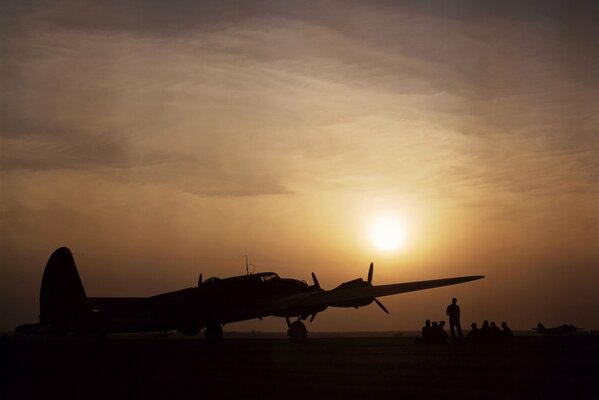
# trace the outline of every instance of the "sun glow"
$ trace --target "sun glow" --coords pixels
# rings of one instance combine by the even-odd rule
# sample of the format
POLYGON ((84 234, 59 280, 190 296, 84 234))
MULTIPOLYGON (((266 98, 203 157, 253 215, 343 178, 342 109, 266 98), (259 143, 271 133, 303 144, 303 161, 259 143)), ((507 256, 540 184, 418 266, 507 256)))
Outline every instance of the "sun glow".
POLYGON ((371 229, 371 240, 374 246, 380 250, 387 251, 396 251, 402 248, 405 244, 407 236, 407 231, 405 225, 400 222, 396 217, 388 215, 386 216, 382 216, 375 220, 371 229))

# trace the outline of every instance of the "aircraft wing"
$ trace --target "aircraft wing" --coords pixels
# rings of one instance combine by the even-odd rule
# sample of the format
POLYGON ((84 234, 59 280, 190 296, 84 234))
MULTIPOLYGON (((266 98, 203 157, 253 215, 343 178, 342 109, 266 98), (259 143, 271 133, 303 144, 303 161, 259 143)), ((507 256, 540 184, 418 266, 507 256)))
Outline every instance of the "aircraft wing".
POLYGON ((484 278, 484 276, 468 276, 461 277, 413 282, 402 283, 374 286, 374 285, 358 287, 337 288, 332 290, 304 293, 288 296, 271 303, 269 308, 274 312, 279 312, 289 309, 305 308, 332 305, 340 302, 366 300, 385 296, 422 290, 451 285, 458 284, 484 278))

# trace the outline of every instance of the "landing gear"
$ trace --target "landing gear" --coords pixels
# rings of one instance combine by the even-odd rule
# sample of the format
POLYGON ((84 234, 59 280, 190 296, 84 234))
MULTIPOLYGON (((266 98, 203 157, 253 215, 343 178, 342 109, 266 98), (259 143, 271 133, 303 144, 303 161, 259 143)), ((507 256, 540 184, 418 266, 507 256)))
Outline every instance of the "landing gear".
POLYGON ((208 325, 205 330, 204 334, 205 338, 208 343, 218 343, 222 341, 223 337, 223 329, 221 325, 219 324, 215 324, 217 325, 208 325))
POLYGON ((307 330, 304 324, 299 320, 295 321, 295 322, 288 324, 289 328, 287 333, 289 338, 292 342, 304 342, 307 338, 307 330))

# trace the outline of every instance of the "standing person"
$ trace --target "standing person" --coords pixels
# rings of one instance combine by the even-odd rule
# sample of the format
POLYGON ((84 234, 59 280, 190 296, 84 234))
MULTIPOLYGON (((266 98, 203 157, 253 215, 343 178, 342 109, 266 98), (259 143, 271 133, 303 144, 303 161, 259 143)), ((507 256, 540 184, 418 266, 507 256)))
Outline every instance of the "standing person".
POLYGON ((461 341, 463 339, 463 335, 460 323, 460 308, 457 304, 457 298, 453 298, 451 304, 447 307, 446 314, 449 318, 450 330, 452 339, 455 340, 456 336, 455 335, 455 328, 461 341))

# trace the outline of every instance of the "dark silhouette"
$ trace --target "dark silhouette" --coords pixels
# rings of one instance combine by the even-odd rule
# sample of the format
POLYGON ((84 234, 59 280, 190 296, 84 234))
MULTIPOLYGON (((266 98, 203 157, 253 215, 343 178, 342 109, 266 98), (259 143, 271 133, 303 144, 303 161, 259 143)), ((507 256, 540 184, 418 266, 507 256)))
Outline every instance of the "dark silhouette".
POLYGON ((445 321, 439 321, 441 322, 433 321, 431 325, 430 320, 427 320, 424 327, 422 329, 422 337, 417 339, 415 343, 424 343, 431 344, 446 343, 447 341, 448 335, 444 328, 445 321))
POLYGON ((431 331, 432 329, 430 320, 426 320, 425 323, 425 324, 422 328, 422 342, 427 343, 429 343, 431 340, 431 331))
POLYGON ((457 298, 453 298, 451 304, 447 307, 446 314, 449 318, 450 330, 452 339, 456 339, 455 329, 457 329, 458 336, 461 341, 463 338, 463 333, 461 328, 460 319, 460 308, 457 304, 457 298))
POLYGON ((564 324, 560 326, 552 328, 545 328, 542 323, 538 323, 537 328, 531 328, 538 333, 545 335, 558 335, 571 334, 575 333, 580 330, 583 328, 578 328, 573 325, 564 324))
POLYGON ((490 324, 489 331, 489 340, 492 342, 497 342, 499 341, 501 336, 501 332, 499 328, 493 320, 490 324))
POLYGON ((211 278, 204 281, 200 276, 197 287, 189 288, 145 298, 133 298, 87 297, 70 250, 62 246, 50 256, 43 275, 40 294, 40 306, 39 323, 22 325, 15 329, 18 333, 55 335, 124 332, 160 332, 176 330, 185 335, 195 335, 205 328, 205 338, 210 341, 220 341, 223 336, 223 324, 268 316, 285 317, 288 325, 290 339, 303 341, 308 335, 303 321, 310 317, 311 322, 319 312, 331 307, 360 307, 375 303, 388 314, 388 310, 375 297, 384 296, 462 283, 482 278, 482 276, 473 276, 374 286, 372 282, 374 264, 370 264, 367 282, 360 278, 346 282, 331 290, 322 290, 316 277, 313 273, 313 286, 299 280, 280 278, 276 273, 270 272, 251 274, 223 279, 211 278), (298 318, 292 324, 289 318, 298 318))
POLYGON ((449 336, 445 330, 445 327, 446 321, 442 320, 444 321, 440 321, 438 326, 439 328, 439 333, 440 341, 446 343, 449 337, 449 336))
POLYGON ((513 341, 514 336, 512 331, 508 326, 506 322, 501 322, 502 329, 499 328, 494 321, 490 322, 486 319, 479 330, 476 323, 471 324, 471 329, 467 336, 468 341, 475 343, 498 343, 502 342, 504 343, 513 341))
POLYGON ((471 329, 468 334, 467 337, 467 339, 473 342, 477 342, 479 339, 479 330, 476 323, 472 323, 471 325, 471 329))
POLYGON ((501 323, 502 330, 501 331, 501 335, 502 341, 506 343, 510 343, 513 342, 514 336, 512 330, 508 327, 507 322, 506 323, 505 321, 501 323))
POLYGON ((441 340, 441 335, 439 325, 437 321, 433 321, 432 324, 431 328, 430 343, 439 343, 441 340))
POLYGON ((479 331, 479 341, 481 342, 485 342, 489 341, 491 335, 490 332, 489 322, 486 320, 484 320, 482 326, 479 331))

